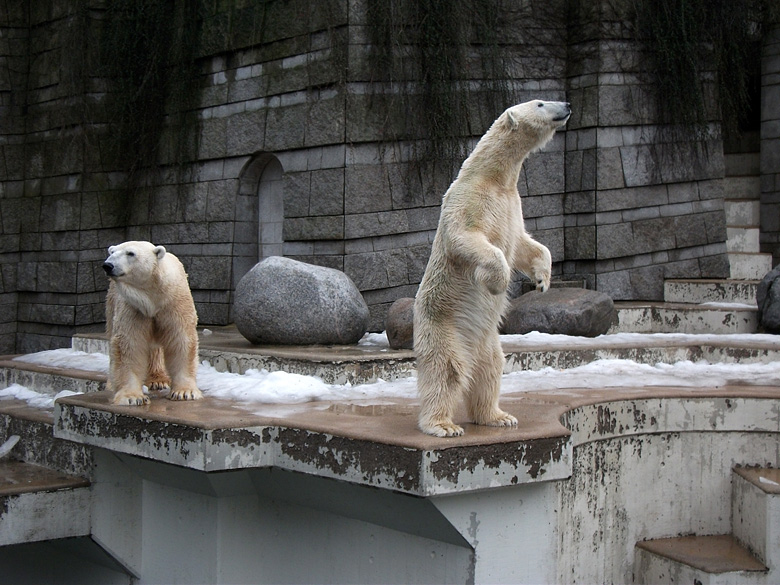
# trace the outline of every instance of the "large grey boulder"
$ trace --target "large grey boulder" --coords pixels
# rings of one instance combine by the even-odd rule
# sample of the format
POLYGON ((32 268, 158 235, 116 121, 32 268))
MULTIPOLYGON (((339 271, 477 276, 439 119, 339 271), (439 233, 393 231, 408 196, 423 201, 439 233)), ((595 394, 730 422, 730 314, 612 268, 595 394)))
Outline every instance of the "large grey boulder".
POLYGON ((780 334, 780 264, 766 275, 758 285, 756 295, 759 322, 765 332, 775 334, 780 334))
POLYGON ((617 319, 617 313, 612 300, 607 294, 580 288, 554 288, 543 293, 532 291, 512 300, 501 329, 502 334, 523 334, 535 331, 544 333, 591 337, 605 334, 617 319))
POLYGON ((334 269, 312 265, 282 257, 269 257, 254 266, 240 281, 235 292, 234 319, 239 332, 253 344, 267 344, 309 345, 314 344, 353 344, 358 342, 367 331, 369 310, 360 292, 346 274, 334 269))

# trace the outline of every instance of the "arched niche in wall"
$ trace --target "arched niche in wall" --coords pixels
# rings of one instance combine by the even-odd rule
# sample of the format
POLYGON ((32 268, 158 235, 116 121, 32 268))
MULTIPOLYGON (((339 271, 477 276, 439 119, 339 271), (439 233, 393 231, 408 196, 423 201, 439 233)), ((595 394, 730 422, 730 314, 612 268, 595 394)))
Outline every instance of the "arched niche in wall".
POLYGON ((257 185, 258 207, 258 261, 271 256, 283 256, 283 229, 284 213, 283 190, 283 168, 277 157, 271 156, 263 168, 257 185))
POLYGON ((234 288, 242 277, 258 262, 269 256, 283 255, 283 221, 284 217, 283 180, 283 168, 278 158, 270 153, 258 153, 251 158, 241 171, 239 185, 239 200, 236 209, 234 240, 234 288))

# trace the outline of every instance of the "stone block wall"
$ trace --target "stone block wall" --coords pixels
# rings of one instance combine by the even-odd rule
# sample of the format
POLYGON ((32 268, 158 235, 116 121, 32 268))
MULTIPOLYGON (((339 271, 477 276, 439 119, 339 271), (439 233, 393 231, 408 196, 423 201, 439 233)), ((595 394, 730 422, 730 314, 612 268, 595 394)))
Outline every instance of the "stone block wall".
MULTIPOLYGON (((109 0, 11 3, 0 28, 0 353, 23 352, 68 345, 73 332, 103 328, 103 303, 107 281, 100 268, 108 245, 130 239, 150 239, 178 255, 187 269, 201 325, 228 325, 237 281, 261 258, 277 254, 342 270, 358 285, 371 309, 371 330, 383 330, 386 310, 396 298, 414 295, 427 263, 443 195, 462 162, 426 159, 425 130, 409 112, 423 98, 421 68, 412 46, 400 47, 399 72, 392 79, 372 67, 373 44, 366 0, 272 0, 262 3, 204 3, 193 106, 186 113, 195 150, 184 160, 168 146, 174 127, 165 127, 157 166, 130 181, 124 165, 108 156, 107 139, 116 130, 108 113, 115 87, 95 65, 96 56, 88 50, 78 59, 68 58, 79 47, 98 47, 109 0)), ((660 300, 664 278, 726 277, 727 273, 722 193, 723 149, 715 117, 705 150, 696 151, 689 141, 663 133, 641 65, 643 57, 625 29, 619 2, 536 1, 501 4, 501 26, 495 31, 503 69, 491 68, 485 45, 473 44, 461 65, 469 77, 456 83, 467 106, 462 142, 471 147, 505 107, 533 98, 571 101, 574 114, 565 131, 527 161, 519 181, 527 229, 552 251, 554 278, 578 279, 618 300, 660 300), (564 4, 577 8, 576 20, 561 21, 564 4)), ((762 137, 763 245, 778 253, 778 162, 773 154, 779 114, 775 33, 765 51, 762 137)))
POLYGON ((583 278, 590 287, 607 293, 615 300, 662 300, 664 278, 724 278, 728 276, 725 220, 723 212, 722 180, 724 175, 723 148, 716 124, 711 127, 711 139, 701 146, 669 133, 659 124, 652 88, 642 73, 642 52, 628 34, 619 3, 599 2, 582 7, 579 25, 569 40, 572 52, 568 93, 574 113, 566 131, 566 182, 564 211, 565 257, 562 270, 566 278, 583 278))

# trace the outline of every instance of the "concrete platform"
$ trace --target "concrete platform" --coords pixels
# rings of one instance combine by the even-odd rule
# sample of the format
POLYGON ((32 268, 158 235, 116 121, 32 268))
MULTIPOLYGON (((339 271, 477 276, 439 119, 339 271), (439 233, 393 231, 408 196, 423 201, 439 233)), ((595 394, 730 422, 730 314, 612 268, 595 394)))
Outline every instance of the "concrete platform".
POLYGON ((467 431, 462 438, 435 438, 420 433, 416 426, 416 402, 402 399, 344 403, 314 402, 292 405, 240 405, 208 398, 192 402, 176 402, 154 395, 149 405, 135 407, 112 405, 106 392, 59 398, 55 412, 55 437, 206 472, 272 467, 312 474, 422 496, 445 494, 567 478, 571 472, 571 451, 574 446, 609 435, 622 436, 640 433, 673 432, 697 427, 708 428, 708 417, 718 416, 721 430, 765 429, 770 432, 780 432, 779 422, 771 420, 780 399, 780 387, 730 386, 714 389, 639 387, 534 392, 502 396, 502 408, 519 418, 516 428, 494 428, 469 424, 463 411, 455 418, 467 431), (678 420, 666 412, 675 403, 686 403, 678 413, 686 419, 678 420), (739 412, 750 416, 729 422, 743 400, 750 404, 739 412), (663 401, 663 413, 654 410, 663 401))
MULTIPOLYGON (((89 511, 91 538, 128 573, 150 583, 235 582, 470 582, 558 583, 577 582, 634 582, 635 542, 679 534, 724 534, 730 530, 731 469, 736 465, 779 466, 780 387, 740 385, 718 387, 641 387, 642 380, 628 379, 606 388, 572 388, 502 394, 501 406, 520 419, 517 428, 487 428, 466 423, 464 437, 446 439, 427 436, 416 430, 417 401, 397 398, 281 404, 241 403, 208 397, 195 402, 173 402, 153 392, 149 406, 113 406, 105 390, 61 398, 38 422, 41 430, 22 438, 35 446, 24 452, 25 459, 41 449, 37 438, 47 427, 59 445, 77 445, 93 453, 91 499, 72 508, 89 511), (306 563, 288 551, 307 549, 306 563), (331 563, 348 557, 361 563, 331 563)), ((554 347, 519 337, 505 338, 508 370, 579 365, 603 357, 623 357, 651 363, 684 359, 743 362, 778 361, 780 343, 773 336, 605 336, 586 343, 564 339, 554 347)), ((378 347, 253 347, 229 327, 201 337, 201 353, 237 372, 270 360, 282 369, 334 368, 333 380, 414 375, 413 353, 378 347)), ((0 402, 0 426, 22 435, 21 427, 35 428, 22 405, 0 402)), ((104 352, 105 340, 100 336, 75 340, 74 347, 104 352)), ((106 375, 69 370, 67 374, 101 386, 106 375)), ((34 368, 41 383, 47 368, 4 359, 3 368, 34 368)), ((772 570, 755 583, 775 582, 772 570)), ((465 423, 466 413, 461 409, 455 420, 465 423)))

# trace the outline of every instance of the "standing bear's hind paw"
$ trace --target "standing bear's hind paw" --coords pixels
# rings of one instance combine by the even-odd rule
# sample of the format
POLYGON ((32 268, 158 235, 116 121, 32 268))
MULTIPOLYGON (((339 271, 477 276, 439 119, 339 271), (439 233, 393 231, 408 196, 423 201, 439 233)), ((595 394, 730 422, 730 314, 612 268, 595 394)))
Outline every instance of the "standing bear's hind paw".
POLYGON ((440 422, 442 423, 420 424, 420 430, 427 434, 438 437, 453 437, 462 436, 464 433, 464 429, 460 426, 452 422, 440 422))
POLYGON ((150 400, 147 395, 135 393, 118 391, 113 398, 112 403, 116 405, 121 405, 140 406, 149 404, 150 400))
POLYGON ((202 392, 197 388, 186 388, 182 389, 176 389, 171 391, 168 397, 171 400, 184 400, 182 401, 191 400, 197 400, 203 398, 202 392))
POLYGON ((517 418, 503 411, 499 410, 489 417, 481 420, 475 420, 476 424, 487 426, 502 427, 513 427, 518 425, 517 418))

